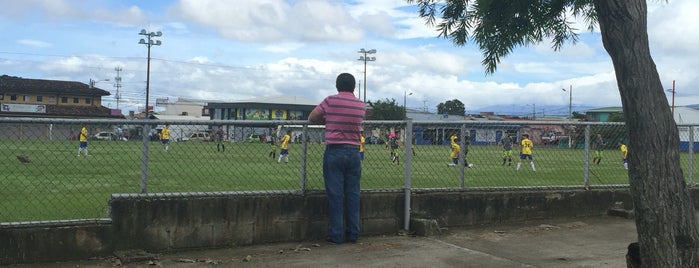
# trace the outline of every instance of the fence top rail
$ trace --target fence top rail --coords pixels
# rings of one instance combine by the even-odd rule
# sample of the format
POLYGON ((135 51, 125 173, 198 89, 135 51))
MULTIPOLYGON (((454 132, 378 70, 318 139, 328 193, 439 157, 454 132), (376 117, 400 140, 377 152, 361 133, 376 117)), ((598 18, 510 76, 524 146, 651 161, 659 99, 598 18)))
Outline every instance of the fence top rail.
MULTIPOLYGON (((210 120, 206 119, 198 120, 185 119, 181 120, 173 119, 164 120, 160 119, 78 119, 56 118, 5 117, 0 117, 0 123, 20 123, 43 124, 100 124, 123 125, 142 125, 146 124, 157 125, 206 125, 245 126, 274 127, 282 125, 310 126, 314 126, 317 124, 311 124, 306 120, 210 120)), ((589 122, 567 121, 535 121, 529 120, 507 121, 486 121, 472 120, 444 121, 424 120, 416 121, 410 119, 406 120, 365 120, 364 125, 404 125, 411 121, 412 124, 421 125, 429 124, 436 125, 579 125, 583 126, 592 125, 617 125, 622 126, 626 123, 620 122, 589 122)), ((687 127, 696 125, 682 124, 678 124, 678 126, 687 127)))
POLYGON ((413 120, 412 123, 415 124, 441 124, 445 125, 449 124, 454 125, 459 125, 463 124, 468 125, 585 125, 626 125, 622 122, 594 122, 566 121, 545 121, 523 120, 509 121, 511 120, 503 121, 490 121, 470 120, 448 121, 431 121, 421 120, 417 121, 413 120))
POLYGON ((0 123, 20 123, 43 124, 100 124, 123 125, 163 125, 167 124, 174 125, 230 125, 253 126, 268 126, 291 125, 308 125, 308 121, 304 120, 270 120, 266 121, 254 120, 210 120, 206 119, 200 120, 182 119, 184 120, 171 119, 167 120, 155 119, 78 119, 56 118, 40 118, 18 117, 0 117, 0 123))

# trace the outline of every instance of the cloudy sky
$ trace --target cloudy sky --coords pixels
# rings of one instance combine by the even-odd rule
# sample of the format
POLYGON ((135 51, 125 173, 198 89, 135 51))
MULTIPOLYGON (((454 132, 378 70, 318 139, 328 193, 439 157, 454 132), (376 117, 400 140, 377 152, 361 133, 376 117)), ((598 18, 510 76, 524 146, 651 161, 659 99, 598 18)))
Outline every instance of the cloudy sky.
MULTIPOLYGON (((116 67, 121 69, 120 108, 125 112, 142 108, 145 101, 147 47, 139 43, 141 28, 151 32, 162 31, 161 46, 151 47, 150 98, 152 106, 157 98, 184 98, 218 101, 233 101, 267 96, 290 95, 315 101, 335 92, 334 80, 338 73, 350 72, 361 82, 361 98, 369 100, 395 99, 401 106, 405 95, 408 108, 434 112, 437 104, 453 99, 461 100, 469 111, 479 111, 498 104, 500 112, 512 114, 530 114, 533 107, 539 115, 567 115, 570 94, 560 89, 573 87, 572 108, 619 106, 620 100, 610 59, 602 45, 599 32, 587 32, 580 23, 580 43, 567 45, 560 51, 553 51, 548 43, 520 49, 502 60, 497 73, 487 76, 481 63, 482 56, 476 46, 454 47, 450 41, 435 37, 437 32, 418 17, 416 9, 401 0, 123 0, 0 0, 0 31, 3 37, 0 43, 0 74, 29 78, 80 81, 111 79, 95 84, 113 94, 104 101, 105 106, 116 108, 114 80, 116 67), (361 48, 376 49, 375 60, 367 63, 365 81, 364 62, 359 60, 361 48)), ((699 76, 699 0, 670 0, 666 1, 649 1, 649 32, 652 54, 666 89, 672 88, 672 80, 676 81, 675 103, 679 106, 699 103, 699 76)))

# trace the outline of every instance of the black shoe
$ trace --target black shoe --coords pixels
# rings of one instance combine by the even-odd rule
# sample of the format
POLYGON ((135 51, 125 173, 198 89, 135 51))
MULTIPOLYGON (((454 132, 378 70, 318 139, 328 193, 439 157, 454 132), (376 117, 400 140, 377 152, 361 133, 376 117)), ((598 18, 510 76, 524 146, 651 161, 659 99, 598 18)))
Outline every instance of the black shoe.
POLYGON ((325 241, 332 244, 337 245, 341 244, 343 242, 337 242, 333 240, 329 237, 327 237, 326 236, 325 241))

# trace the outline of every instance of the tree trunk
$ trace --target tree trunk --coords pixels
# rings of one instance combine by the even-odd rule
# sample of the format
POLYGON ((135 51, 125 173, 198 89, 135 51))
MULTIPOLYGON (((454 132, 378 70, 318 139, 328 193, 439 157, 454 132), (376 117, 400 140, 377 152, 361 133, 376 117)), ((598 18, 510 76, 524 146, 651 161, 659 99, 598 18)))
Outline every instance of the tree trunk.
POLYGON ((629 177, 640 251, 641 267, 699 267, 699 235, 694 207, 680 166, 678 130, 670 111, 656 67, 650 55, 647 32, 647 13, 646 0, 593 0, 598 17, 604 46, 612 59, 626 119, 629 142, 629 177))

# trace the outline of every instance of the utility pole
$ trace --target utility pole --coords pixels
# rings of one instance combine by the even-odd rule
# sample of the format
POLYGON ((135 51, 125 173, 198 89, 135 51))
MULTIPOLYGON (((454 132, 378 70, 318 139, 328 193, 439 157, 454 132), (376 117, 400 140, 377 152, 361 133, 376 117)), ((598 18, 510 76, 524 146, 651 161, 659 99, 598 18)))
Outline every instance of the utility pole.
POLYGON ((119 104, 121 97, 120 92, 121 84, 121 80, 120 73, 122 70, 122 68, 120 67, 116 67, 115 70, 117 73, 116 77, 113 79, 115 79, 115 83, 114 86, 116 89, 115 100, 116 98, 116 109, 119 109, 119 104))
POLYGON ((569 92, 569 110, 568 112, 569 118, 567 119, 572 120, 573 117, 572 112, 572 94, 573 90, 572 85, 571 83, 569 91, 564 88, 561 88, 564 92, 567 91, 569 92))
POLYGON ((536 114, 535 103, 531 106, 533 107, 532 116, 532 120, 536 120, 536 114))
POLYGON ((676 94, 675 87, 675 80, 673 80, 672 85, 672 89, 668 90, 668 91, 672 93, 672 98, 671 111, 674 119, 675 98, 675 92, 676 94))

